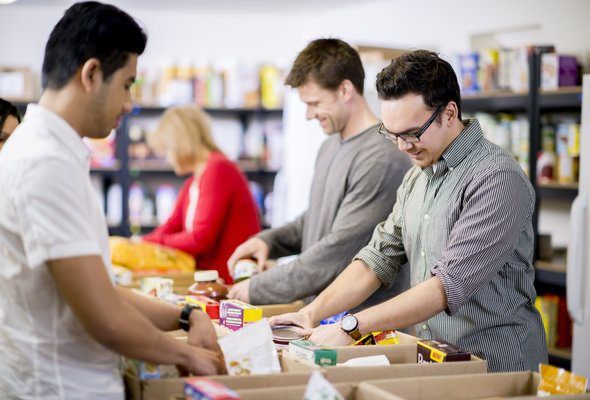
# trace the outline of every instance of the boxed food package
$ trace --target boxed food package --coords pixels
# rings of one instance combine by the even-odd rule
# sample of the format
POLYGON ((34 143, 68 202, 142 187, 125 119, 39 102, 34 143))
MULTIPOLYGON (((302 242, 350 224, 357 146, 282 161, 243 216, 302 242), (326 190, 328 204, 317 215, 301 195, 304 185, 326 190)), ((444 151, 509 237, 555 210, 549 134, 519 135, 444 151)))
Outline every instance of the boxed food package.
POLYGON ((162 298, 173 293, 173 280, 168 278, 158 277, 145 277, 140 279, 140 291, 145 294, 151 296, 158 298, 162 298))
POLYGON ((304 359, 320 366, 329 366, 336 365, 337 353, 336 349, 331 349, 321 346, 319 346, 308 340, 297 340, 289 342, 288 352, 293 355, 304 359))
POLYGON ((220 316, 220 303, 217 301, 205 296, 199 295, 189 295, 185 296, 185 303, 200 307, 204 311, 205 311, 212 320, 219 320, 220 316))
POLYGON ((468 361, 471 359, 471 355, 468 351, 463 350, 458 347, 443 340, 437 339, 431 340, 419 340, 417 343, 417 363, 430 363, 434 362, 439 363, 457 361, 468 361))
POLYGON ((238 300, 222 300, 220 303, 220 312, 219 319, 220 325, 224 326, 234 331, 241 329, 246 324, 258 321, 258 320, 262 319, 262 309, 238 300))
POLYGON ((240 396, 236 392, 213 380, 201 377, 190 378, 185 381, 184 390, 185 400, 239 400, 240 396))

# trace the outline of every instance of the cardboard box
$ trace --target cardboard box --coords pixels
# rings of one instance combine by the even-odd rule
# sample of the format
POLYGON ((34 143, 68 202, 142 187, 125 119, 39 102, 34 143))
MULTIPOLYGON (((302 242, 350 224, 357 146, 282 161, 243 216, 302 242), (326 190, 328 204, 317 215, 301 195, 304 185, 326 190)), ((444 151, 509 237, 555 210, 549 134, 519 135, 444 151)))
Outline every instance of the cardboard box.
MULTIPOLYGON (((223 375, 209 376, 209 378, 224 385, 229 388, 234 390, 243 389, 249 389, 269 387, 277 387, 299 385, 305 385, 310 378, 313 368, 311 368, 299 363, 295 363, 280 356, 280 361, 283 372, 278 374, 270 374, 243 376, 235 376, 223 375)), ((156 400, 167 399, 173 396, 181 395, 183 391, 185 378, 158 379, 150 380, 141 380, 136 376, 126 372, 124 377, 126 392, 126 398, 132 400, 156 400)))
MULTIPOLYGON (((384 354, 392 365, 387 366, 357 367, 336 366, 332 367, 323 367, 323 373, 330 382, 359 382, 372 379, 383 379, 395 377, 404 378, 409 377, 487 373, 487 362, 475 356, 471 355, 471 361, 460 361, 449 363, 418 364, 416 360, 417 346, 415 338, 405 334, 401 339, 402 343, 394 345, 368 346, 357 346, 337 347, 337 362, 342 363, 353 358, 384 354), (413 343, 407 343, 413 339, 413 343)), ((288 364, 291 370, 304 367, 319 369, 320 367, 302 359, 285 352, 282 357, 284 363, 288 364), (298 368, 295 364, 299 364, 298 368)))
POLYGON ((302 301, 296 301, 292 303, 281 304, 259 305, 257 307, 261 308, 263 313, 262 316, 266 318, 273 316, 294 312, 298 312, 302 308, 304 307, 305 303, 302 301))
POLYGON ((475 399, 490 398, 520 398, 525 397, 529 399, 564 399, 569 398, 574 399, 590 399, 590 395, 536 397, 536 391, 540 378, 539 373, 527 372, 495 373, 487 374, 474 374, 453 376, 425 377, 369 381, 363 382, 360 386, 370 387, 394 396, 390 399, 401 400, 475 399))

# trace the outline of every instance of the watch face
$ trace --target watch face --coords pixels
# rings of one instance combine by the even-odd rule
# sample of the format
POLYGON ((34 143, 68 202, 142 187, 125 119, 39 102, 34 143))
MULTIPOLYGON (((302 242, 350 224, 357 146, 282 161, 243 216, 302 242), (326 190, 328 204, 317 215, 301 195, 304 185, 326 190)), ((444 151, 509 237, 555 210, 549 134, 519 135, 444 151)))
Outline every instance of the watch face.
POLYGON ((348 332, 352 331, 356 328, 358 323, 356 318, 352 315, 346 315, 341 321, 341 325, 342 329, 348 332))

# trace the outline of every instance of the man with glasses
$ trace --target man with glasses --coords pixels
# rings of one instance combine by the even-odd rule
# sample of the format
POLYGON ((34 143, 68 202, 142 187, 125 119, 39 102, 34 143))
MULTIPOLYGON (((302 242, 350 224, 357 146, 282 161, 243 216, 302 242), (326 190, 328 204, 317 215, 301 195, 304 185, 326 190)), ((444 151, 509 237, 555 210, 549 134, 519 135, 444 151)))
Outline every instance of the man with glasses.
POLYGON ((411 289, 381 304, 345 318, 338 324, 316 328, 312 331, 310 340, 322 344, 343 345, 368 332, 416 325, 416 334, 423 339, 443 339, 487 360, 489 371, 537 370, 539 362, 547 362, 546 340, 540 316, 535 307, 532 215, 536 197, 530 181, 510 154, 485 139, 477 119, 461 121, 461 101, 457 79, 450 65, 432 52, 417 49, 395 60, 377 76, 377 85, 383 121, 379 130, 382 135, 396 143, 398 148, 410 156, 415 165, 407 174, 398 191, 396 204, 387 220, 375 228, 372 239, 347 268, 316 300, 299 312, 272 318, 271 323, 294 323, 306 328, 314 327, 324 317, 352 307, 378 288, 394 281, 402 265, 409 259, 411 268, 411 289))
MULTIPOLYGON (((355 254, 367 243, 376 224, 386 219, 395 201, 395 193, 411 163, 408 157, 392 146, 385 146, 377 130, 379 121, 369 108, 363 94, 365 75, 359 54, 350 45, 339 39, 323 38, 312 41, 297 57, 285 82, 296 90, 306 107, 306 119, 317 119, 328 138, 323 143, 317 155, 308 209, 293 221, 280 227, 264 231, 238 246, 228 261, 229 270, 233 269, 237 260, 251 257, 256 259, 263 272, 236 284, 230 289, 229 297, 257 304, 284 303, 316 295, 326 288, 350 262, 355 254), (294 260, 269 269, 265 268, 268 257, 275 257, 298 255, 294 260)), ((359 308, 376 304, 407 288, 409 277, 407 273, 392 287, 378 291, 359 308)))

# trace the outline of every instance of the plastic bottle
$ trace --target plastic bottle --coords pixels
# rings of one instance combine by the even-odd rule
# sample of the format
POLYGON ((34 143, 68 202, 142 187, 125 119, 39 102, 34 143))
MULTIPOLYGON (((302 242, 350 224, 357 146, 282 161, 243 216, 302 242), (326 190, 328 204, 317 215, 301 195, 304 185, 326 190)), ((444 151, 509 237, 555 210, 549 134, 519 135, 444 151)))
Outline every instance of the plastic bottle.
POLYGON ((217 282, 219 275, 218 270, 207 270, 203 271, 194 272, 194 277, 195 283, 188 288, 188 295, 203 295, 217 301, 223 300, 227 298, 228 291, 225 286, 217 282))

